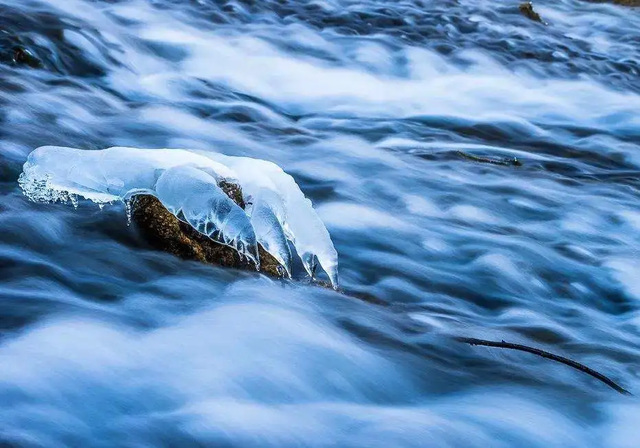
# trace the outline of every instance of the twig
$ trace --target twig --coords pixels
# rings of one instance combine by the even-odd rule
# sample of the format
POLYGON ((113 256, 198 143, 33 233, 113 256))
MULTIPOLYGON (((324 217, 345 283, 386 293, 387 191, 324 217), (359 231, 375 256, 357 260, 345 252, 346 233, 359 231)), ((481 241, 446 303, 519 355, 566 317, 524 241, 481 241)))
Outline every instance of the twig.
POLYGON ((475 346, 485 346, 510 349, 522 351, 536 355, 567 365, 585 373, 599 380, 618 392, 625 395, 632 395, 631 393, 606 376, 582 364, 572 360, 543 350, 519 344, 509 343, 504 341, 492 341, 463 337, 456 337, 457 341, 475 346))

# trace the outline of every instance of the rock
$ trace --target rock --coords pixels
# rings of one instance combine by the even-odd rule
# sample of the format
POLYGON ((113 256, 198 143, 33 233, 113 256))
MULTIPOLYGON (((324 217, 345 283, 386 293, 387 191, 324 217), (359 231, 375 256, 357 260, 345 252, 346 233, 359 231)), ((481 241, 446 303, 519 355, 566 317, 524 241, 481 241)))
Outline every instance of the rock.
POLYGON ((514 166, 519 167, 523 165, 521 161, 515 157, 509 158, 500 158, 500 159, 478 156, 468 153, 461 151, 456 151, 456 153, 465 159, 480 163, 485 163, 494 165, 507 166, 514 166))
POLYGON ((633 7, 640 7, 640 0, 585 0, 594 3, 612 3, 617 5, 633 7))
POLYGON ((15 65, 24 65, 28 66, 32 68, 40 68, 42 64, 27 48, 17 46, 13 48, 12 59, 15 65))
POLYGON ((531 20, 536 21, 541 23, 545 23, 542 19, 540 15, 534 10, 533 5, 531 2, 524 2, 519 5, 519 9, 522 14, 531 20))
POLYGON ((243 209, 245 209, 246 204, 245 204, 242 193, 242 190, 240 186, 234 183, 226 181, 227 180, 222 180, 219 184, 219 186, 223 191, 228 196, 238 205, 243 209))
MULTIPOLYGON (((139 195, 134 198, 131 205, 131 218, 143 236, 153 247, 173 254, 184 259, 233 268, 255 271, 255 265, 247 259, 242 259, 236 250, 228 246, 220 244, 200 233, 188 224, 181 221, 165 208, 156 197, 149 195, 139 195)), ((282 278, 285 274, 285 270, 276 259, 259 244, 260 272, 273 277, 282 278)), ((223 181, 219 185, 223 191, 244 210, 245 206, 240 186, 234 183, 223 181)))
POLYGON ((29 45, 26 39, 21 38, 4 30, 0 24, 0 64, 34 68, 42 68, 43 64, 38 57, 30 47, 35 45, 29 45))

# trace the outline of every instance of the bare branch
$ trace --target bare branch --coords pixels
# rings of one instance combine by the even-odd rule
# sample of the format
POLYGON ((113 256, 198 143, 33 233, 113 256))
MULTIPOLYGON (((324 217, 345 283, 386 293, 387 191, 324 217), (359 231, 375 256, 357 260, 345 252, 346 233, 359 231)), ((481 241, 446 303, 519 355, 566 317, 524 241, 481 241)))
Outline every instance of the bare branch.
POLYGON ((606 376, 582 364, 567 358, 539 349, 519 344, 510 343, 503 341, 492 341, 463 337, 456 337, 457 341, 475 346, 485 346, 510 349, 522 351, 526 352, 567 365, 585 373, 599 380, 618 392, 625 395, 632 395, 631 393, 606 376))

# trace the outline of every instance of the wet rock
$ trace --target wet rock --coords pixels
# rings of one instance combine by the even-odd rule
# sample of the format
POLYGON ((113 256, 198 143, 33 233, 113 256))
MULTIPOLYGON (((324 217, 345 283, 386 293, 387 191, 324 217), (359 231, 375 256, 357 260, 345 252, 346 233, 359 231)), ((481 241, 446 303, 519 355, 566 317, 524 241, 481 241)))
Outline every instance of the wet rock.
POLYGON ((12 58, 14 64, 19 65, 23 65, 28 66, 32 68, 40 68, 42 65, 38 58, 31 53, 28 49, 21 47, 13 47, 12 58))
POLYGON ((0 2, 0 64, 16 66, 42 69, 66 75, 94 77, 107 75, 103 61, 113 64, 119 64, 109 51, 109 45, 99 32, 76 19, 58 12, 54 13, 37 8, 32 8, 21 4, 25 2, 0 2), (80 43, 86 40, 100 53, 100 58, 96 58, 93 50, 89 51, 80 43))
MULTIPOLYGON (((168 211, 156 197, 149 195, 140 195, 135 197, 131 205, 131 218, 143 236, 153 247, 173 254, 183 259, 190 260, 227 267, 255 271, 255 266, 251 261, 241 258, 237 251, 231 247, 220 244, 201 234, 188 224, 181 221, 168 211)), ((276 259, 259 245, 259 254, 261 263, 260 272, 270 276, 280 278, 284 276, 285 270, 276 259)), ((220 183, 221 189, 244 210, 245 205, 242 196, 241 188, 236 184, 224 181, 220 183)))
POLYGON ((534 10, 533 5, 531 2, 524 2, 519 5, 519 9, 522 14, 531 20, 536 21, 541 23, 545 23, 542 19, 540 15, 534 10))
POLYGON ((455 151, 458 155, 465 159, 480 163, 485 163, 494 165, 505 166, 514 166, 518 167, 522 166, 522 162, 518 158, 514 157, 510 158, 500 158, 500 159, 478 156, 461 151, 455 151))
POLYGON ((245 203, 243 198, 242 191, 240 186, 234 183, 223 180, 219 183, 219 187, 238 205, 243 209, 245 209, 245 203))
MULTIPOLYGON (((33 68, 41 68, 42 63, 38 57, 31 48, 30 42, 4 29, 0 18, 0 64, 15 66, 25 66, 33 68)), ((0 15, 2 10, 0 7, 0 15)))
POLYGON ((594 3, 610 3, 623 6, 638 7, 640 7, 640 0, 585 0, 594 3))
POLYGON ((640 7, 640 0, 613 0, 613 3, 616 4, 626 6, 640 7))

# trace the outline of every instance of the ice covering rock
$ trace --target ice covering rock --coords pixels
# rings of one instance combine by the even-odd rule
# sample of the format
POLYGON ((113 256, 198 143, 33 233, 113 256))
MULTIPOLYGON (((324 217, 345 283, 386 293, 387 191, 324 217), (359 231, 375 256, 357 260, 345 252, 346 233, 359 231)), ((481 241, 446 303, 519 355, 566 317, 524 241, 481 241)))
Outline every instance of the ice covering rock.
POLYGON ((246 255, 258 265, 259 260, 256 236, 248 216, 244 212, 237 204, 224 193, 213 176, 200 169, 189 166, 178 166, 165 170, 159 177, 155 186, 156 196, 170 212, 189 224, 199 232, 218 242, 234 247, 242 254, 246 255))
POLYGON ((263 160, 176 149, 144 149, 117 147, 93 151, 51 146, 44 146, 33 151, 24 165, 19 182, 25 194, 34 201, 54 202, 58 201, 75 203, 79 197, 101 204, 129 200, 133 195, 146 194, 156 196, 169 211, 201 233, 216 241, 230 246, 259 265, 258 242, 283 265, 290 277, 292 261, 289 241, 293 244, 308 273, 312 276, 316 268, 316 260, 329 276, 333 286, 337 287, 337 253, 326 229, 309 201, 300 190, 294 179, 275 164, 263 160), (245 211, 234 203, 217 185, 224 180, 232 180, 241 186, 247 207, 245 211))
MULTIPOLYGON (((272 240, 280 239, 278 226, 281 227, 286 238, 292 241, 309 275, 313 275, 317 260, 324 271, 328 274, 333 285, 337 285, 337 253, 331 241, 328 231, 313 208, 310 200, 305 197, 292 177, 275 164, 268 161, 243 157, 231 157, 213 153, 207 153, 208 157, 233 169, 236 173, 246 196, 245 200, 254 211, 268 209, 271 213, 251 214, 253 228, 262 228, 273 229, 272 240), (262 227, 259 221, 270 219, 269 215, 275 217, 280 226, 267 222, 262 227)), ((260 236, 266 239, 265 235, 260 236)))

